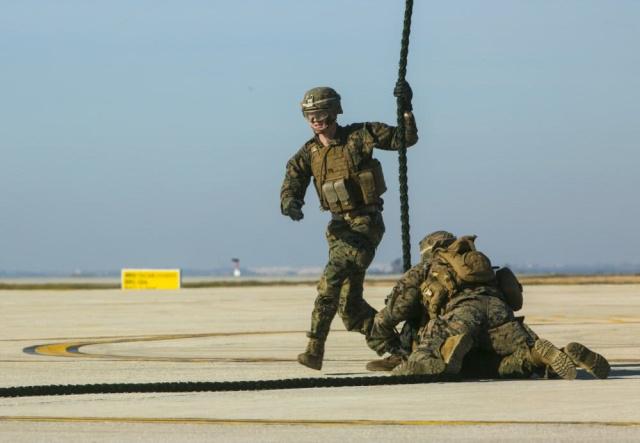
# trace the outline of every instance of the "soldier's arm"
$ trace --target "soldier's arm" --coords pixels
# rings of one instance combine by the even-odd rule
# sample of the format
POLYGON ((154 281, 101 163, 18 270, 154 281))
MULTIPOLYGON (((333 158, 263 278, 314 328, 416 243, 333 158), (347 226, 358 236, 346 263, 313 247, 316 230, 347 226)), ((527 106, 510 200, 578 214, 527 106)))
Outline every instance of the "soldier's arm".
MULTIPOLYGON (((385 150, 398 150, 401 144, 400 137, 400 133, 395 126, 391 126, 383 123, 372 122, 365 125, 365 129, 370 137, 370 143, 365 144, 365 149, 372 150, 374 147, 385 150)), ((410 147, 416 144, 418 140, 418 133, 415 118, 412 112, 408 111, 404 113, 405 132, 405 146, 410 147)))
POLYGON ((292 200, 298 200, 302 205, 304 202, 304 197, 312 175, 311 168, 310 157, 305 145, 287 162, 285 176, 281 188, 281 209, 286 206, 292 200))
MULTIPOLYGON (((421 295, 420 288, 422 271, 419 264, 406 271, 393 288, 390 294, 385 301, 388 309, 393 310, 395 304, 399 302, 405 306, 413 306, 417 302, 419 303, 421 299, 421 295)), ((402 320, 406 320, 404 317, 402 320)))

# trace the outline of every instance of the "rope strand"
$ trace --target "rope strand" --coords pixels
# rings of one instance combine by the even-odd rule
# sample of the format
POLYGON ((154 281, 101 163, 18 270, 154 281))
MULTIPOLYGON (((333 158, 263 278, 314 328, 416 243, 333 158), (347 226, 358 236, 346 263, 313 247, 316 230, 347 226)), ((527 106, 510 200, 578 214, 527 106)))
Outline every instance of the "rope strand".
MULTIPOLYGON (((409 212, 408 184, 407 175, 407 162, 404 111, 400 105, 402 100, 398 99, 397 120, 397 129, 400 135, 399 162, 399 180, 402 240, 403 260, 403 269, 405 272, 411 268, 411 252, 410 235, 409 212)), ((406 76, 412 10, 413 6, 413 0, 406 0, 401 46, 398 76, 398 80, 404 81, 406 76)))

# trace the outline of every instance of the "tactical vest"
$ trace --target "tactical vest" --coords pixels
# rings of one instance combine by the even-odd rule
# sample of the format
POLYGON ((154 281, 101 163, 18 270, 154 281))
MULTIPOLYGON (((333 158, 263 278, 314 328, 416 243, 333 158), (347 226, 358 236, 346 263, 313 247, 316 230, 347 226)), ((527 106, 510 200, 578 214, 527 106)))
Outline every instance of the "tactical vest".
POLYGON ((496 276, 489 259, 485 254, 476 250, 474 242, 476 236, 465 236, 458 239, 445 248, 439 248, 434 251, 430 269, 425 280, 421 286, 423 301, 428 307, 430 316, 438 315, 442 307, 451 299, 466 292, 471 293, 476 288, 481 289, 486 287, 495 288, 496 284, 496 276))
POLYGON ((382 202, 380 196, 387 190, 380 162, 373 157, 356 164, 347 145, 337 145, 319 148, 315 144, 311 149, 311 167, 315 186, 322 208, 333 213, 339 214, 359 209, 368 206, 380 206, 382 202))

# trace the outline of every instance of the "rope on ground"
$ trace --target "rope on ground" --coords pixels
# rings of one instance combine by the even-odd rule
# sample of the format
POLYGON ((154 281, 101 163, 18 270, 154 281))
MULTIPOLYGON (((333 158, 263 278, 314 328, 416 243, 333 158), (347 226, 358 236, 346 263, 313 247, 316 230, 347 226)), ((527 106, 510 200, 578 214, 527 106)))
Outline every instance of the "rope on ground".
POLYGON ((342 378, 332 377, 301 378, 270 380, 211 382, 179 382, 133 383, 62 385, 25 386, 0 388, 0 398, 69 395, 131 393, 172 393, 205 392, 254 391, 317 388, 373 386, 390 385, 417 384, 450 381, 458 381, 458 377, 447 375, 417 375, 393 376, 367 376, 342 378))

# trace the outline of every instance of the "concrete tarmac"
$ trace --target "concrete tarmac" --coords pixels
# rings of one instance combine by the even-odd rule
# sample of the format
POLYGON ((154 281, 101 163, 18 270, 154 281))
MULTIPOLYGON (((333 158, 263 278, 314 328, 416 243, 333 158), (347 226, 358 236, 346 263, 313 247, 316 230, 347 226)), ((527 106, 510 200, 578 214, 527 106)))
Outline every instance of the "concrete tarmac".
MULTIPOLYGON (((606 356, 613 366, 608 380, 594 380, 582 370, 574 381, 536 379, 513 381, 486 380, 430 384, 240 392, 86 395, 0 399, 0 441, 293 441, 368 441, 379 439, 414 441, 640 441, 640 285, 591 285, 526 287, 524 316, 536 332, 559 346, 577 340, 606 356)), ((0 291, 1 332, 0 351, 0 387, 57 384, 256 380, 311 377, 345 377, 375 375, 364 370, 365 362, 376 357, 365 345, 362 335, 345 331, 339 317, 334 321, 322 372, 314 371, 296 364, 296 355, 303 350, 316 288, 309 285, 291 286, 216 288, 159 292, 106 290, 44 291, 0 291)), ((380 309, 390 287, 368 286, 364 294, 373 306, 380 309)))

